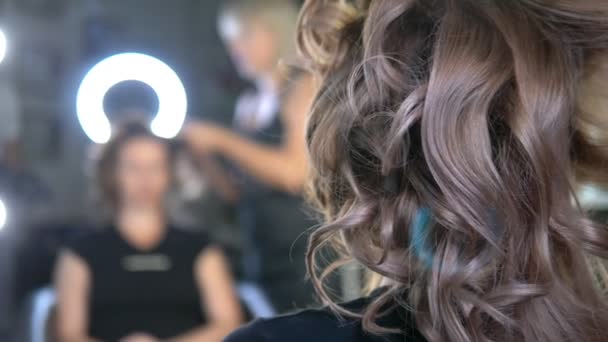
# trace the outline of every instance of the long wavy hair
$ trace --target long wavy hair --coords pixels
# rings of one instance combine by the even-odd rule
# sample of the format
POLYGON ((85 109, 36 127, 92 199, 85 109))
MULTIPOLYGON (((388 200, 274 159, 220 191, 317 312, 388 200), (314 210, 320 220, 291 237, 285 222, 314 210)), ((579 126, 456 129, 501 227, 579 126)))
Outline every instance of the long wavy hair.
POLYGON ((326 223, 312 235, 307 257, 309 272, 320 295, 338 312, 362 318, 364 329, 376 334, 406 327, 380 327, 377 320, 389 310, 400 307, 414 313, 417 329, 430 341, 608 341, 608 306, 595 286, 585 256, 608 257, 608 229, 590 221, 577 203, 575 189, 578 181, 608 182, 608 107, 605 102, 608 67, 601 55, 608 46, 608 0, 307 0, 301 13, 298 37, 299 48, 310 68, 320 77, 321 85, 309 120, 307 140, 312 166, 311 197, 324 214, 326 223), (317 264, 317 254, 329 245, 382 278, 389 287, 362 312, 351 312, 332 302, 322 282, 329 270, 317 264))

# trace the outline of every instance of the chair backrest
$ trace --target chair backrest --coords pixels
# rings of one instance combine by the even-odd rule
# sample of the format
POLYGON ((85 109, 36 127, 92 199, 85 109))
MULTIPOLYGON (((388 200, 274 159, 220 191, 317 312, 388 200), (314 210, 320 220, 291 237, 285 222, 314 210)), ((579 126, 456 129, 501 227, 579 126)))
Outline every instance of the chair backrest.
POLYGON ((29 333, 30 342, 52 342, 56 340, 55 327, 55 314, 56 296, 54 290, 49 287, 40 289, 33 293, 31 301, 31 310, 29 326, 30 334, 29 333))
POLYGON ((245 282, 247 283, 242 283, 237 286, 238 295, 245 306, 246 311, 252 316, 251 318, 269 318, 276 315, 276 311, 273 307, 270 301, 262 289, 254 283, 245 282))

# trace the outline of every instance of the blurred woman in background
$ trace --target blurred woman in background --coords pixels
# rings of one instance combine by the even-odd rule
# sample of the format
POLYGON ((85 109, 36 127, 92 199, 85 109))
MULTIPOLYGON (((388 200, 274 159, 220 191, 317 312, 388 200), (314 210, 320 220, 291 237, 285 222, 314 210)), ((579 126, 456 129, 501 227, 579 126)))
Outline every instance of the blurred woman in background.
MULTIPOLYGON (((186 135, 192 146, 202 155, 218 155, 236 166, 238 175, 236 185, 231 191, 219 191, 236 200, 239 214, 239 221, 245 240, 243 272, 246 280, 260 285, 279 312, 312 303, 312 288, 306 283, 304 265, 301 257, 305 252, 305 230, 315 224, 305 212, 301 194, 307 170, 307 157, 305 147, 305 121, 314 90, 311 77, 279 67, 279 60, 293 61, 295 46, 295 28, 298 8, 293 2, 284 0, 242 0, 225 2, 219 17, 219 29, 240 74, 255 83, 255 90, 243 94, 236 107, 234 130, 229 130, 205 122, 193 123, 186 129, 186 135)), ((219 180, 213 184, 227 184, 219 180)))
POLYGON ((204 236, 184 232, 172 227, 166 216, 165 199, 172 182, 173 154, 168 142, 155 136, 143 125, 133 123, 127 125, 104 147, 97 166, 97 176, 100 189, 112 212, 111 224, 108 229, 90 234, 74 242, 61 255, 56 272, 58 334, 61 342, 106 341, 137 342, 166 341, 202 341, 216 342, 238 325, 242 318, 229 271, 220 250, 212 245, 204 236))

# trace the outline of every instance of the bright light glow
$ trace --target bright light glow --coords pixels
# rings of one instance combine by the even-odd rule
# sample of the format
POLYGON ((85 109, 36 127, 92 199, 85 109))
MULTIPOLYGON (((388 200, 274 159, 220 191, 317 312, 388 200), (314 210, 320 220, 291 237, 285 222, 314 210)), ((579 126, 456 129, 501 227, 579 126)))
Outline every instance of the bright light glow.
POLYGON ((76 106, 78 119, 84 131, 92 141, 102 144, 108 142, 111 136, 111 124, 103 108, 103 99, 111 87, 123 81, 137 81, 145 83, 153 89, 158 97, 159 107, 158 111, 150 126, 153 133, 160 137, 171 139, 178 134, 185 120, 187 109, 187 96, 183 84, 175 72, 167 65, 158 59, 147 55, 136 53, 122 53, 106 58, 93 67, 87 74, 82 81, 77 94, 76 106))
POLYGON ((0 198, 0 230, 4 228, 6 224, 7 218, 7 210, 5 205, 3 201, 0 198))
POLYGON ((7 39, 5 34, 1 29, 0 32, 0 64, 5 59, 7 50, 7 39))
POLYGON ((222 38, 229 40, 234 40, 241 36, 243 32, 243 28, 238 18, 234 15, 224 15, 219 22, 219 31, 222 38))
POLYGON ((579 188, 578 195, 578 199, 582 207, 586 209, 603 209, 608 208, 608 191, 605 189, 601 189, 595 186, 587 184, 579 188))

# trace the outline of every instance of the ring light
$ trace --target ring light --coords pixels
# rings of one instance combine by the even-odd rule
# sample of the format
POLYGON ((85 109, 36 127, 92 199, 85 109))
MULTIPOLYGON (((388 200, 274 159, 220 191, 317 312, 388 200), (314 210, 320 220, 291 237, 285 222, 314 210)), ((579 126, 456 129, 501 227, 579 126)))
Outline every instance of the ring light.
POLYGON ((187 109, 187 95, 183 84, 175 72, 167 65, 158 59, 144 54, 134 53, 122 53, 107 58, 99 62, 86 74, 81 83, 77 94, 76 107, 78 119, 84 131, 92 141, 102 144, 108 142, 111 136, 111 124, 103 108, 104 97, 111 87, 123 81, 138 81, 146 84, 154 90, 158 98, 158 111, 150 126, 152 132, 156 135, 163 138, 173 138, 178 134, 185 120, 187 109))

